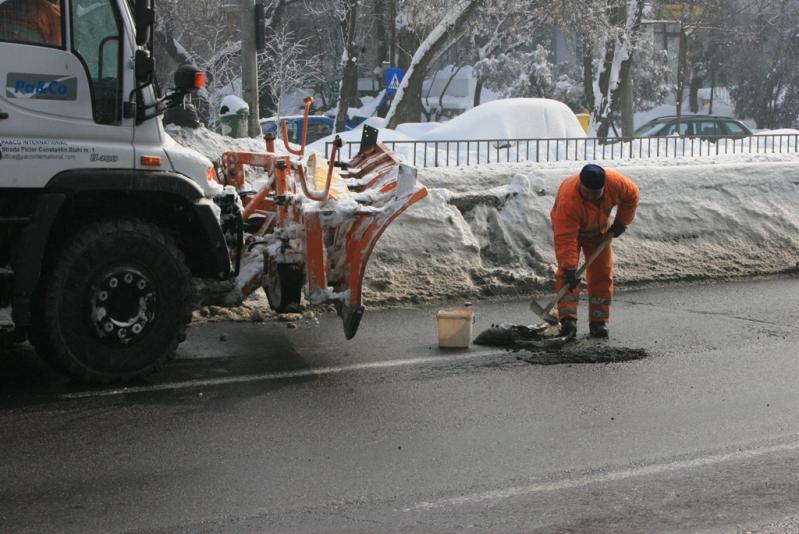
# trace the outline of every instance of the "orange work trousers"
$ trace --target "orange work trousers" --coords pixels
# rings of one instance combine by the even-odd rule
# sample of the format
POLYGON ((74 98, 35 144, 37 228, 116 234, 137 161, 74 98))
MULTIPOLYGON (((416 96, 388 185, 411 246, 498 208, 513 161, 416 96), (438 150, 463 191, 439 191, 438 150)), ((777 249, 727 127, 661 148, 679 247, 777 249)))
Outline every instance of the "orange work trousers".
MULTIPOLYGON (((607 323, 609 319, 614 288, 613 281, 613 259, 612 244, 609 244, 587 270, 586 277, 588 286, 589 304, 589 322, 607 323)), ((561 321, 567 318, 577 319, 577 310, 581 288, 579 286, 565 294, 558 304, 558 314, 561 321)), ((580 242, 580 247, 585 258, 589 258, 601 241, 592 241, 580 242)), ((566 284, 564 269, 559 267, 556 276, 556 287, 558 292, 566 284)))

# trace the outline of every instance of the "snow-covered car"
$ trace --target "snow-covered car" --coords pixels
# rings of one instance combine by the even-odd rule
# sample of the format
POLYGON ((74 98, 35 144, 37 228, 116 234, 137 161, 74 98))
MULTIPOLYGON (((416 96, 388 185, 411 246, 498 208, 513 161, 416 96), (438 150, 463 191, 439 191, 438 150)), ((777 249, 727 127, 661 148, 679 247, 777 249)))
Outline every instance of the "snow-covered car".
POLYGON ((635 130, 633 137, 663 137, 677 135, 683 137, 699 137, 704 140, 713 141, 723 138, 737 139, 751 136, 753 134, 746 125, 739 120, 729 117, 706 115, 691 115, 682 115, 678 120, 676 115, 660 117, 650 121, 635 130))
POLYGON ((512 98, 491 101, 466 111, 460 115, 419 136, 419 140, 425 141, 458 140, 504 140, 556 138, 586 138, 585 133, 573 111, 563 103, 555 100, 542 98, 512 98))

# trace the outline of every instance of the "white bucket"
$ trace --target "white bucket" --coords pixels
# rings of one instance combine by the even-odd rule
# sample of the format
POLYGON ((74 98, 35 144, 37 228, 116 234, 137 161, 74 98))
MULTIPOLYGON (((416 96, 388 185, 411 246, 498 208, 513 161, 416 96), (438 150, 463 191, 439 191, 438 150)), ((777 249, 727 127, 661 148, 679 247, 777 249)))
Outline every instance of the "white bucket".
POLYGON ((473 338, 473 326, 475 319, 475 313, 473 309, 467 308, 462 309, 457 309, 441 310, 437 312, 437 323, 439 347, 444 348, 469 348, 473 338))

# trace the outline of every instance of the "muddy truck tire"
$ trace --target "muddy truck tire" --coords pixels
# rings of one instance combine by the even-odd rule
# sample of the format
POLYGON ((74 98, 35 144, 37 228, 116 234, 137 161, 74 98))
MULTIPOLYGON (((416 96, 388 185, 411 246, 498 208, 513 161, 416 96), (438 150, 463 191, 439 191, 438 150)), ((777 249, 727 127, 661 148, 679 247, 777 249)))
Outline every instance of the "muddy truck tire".
POLYGON ((278 264, 266 257, 265 262, 266 266, 265 273, 262 279, 262 286, 267 297, 268 302, 271 308, 279 313, 296 312, 301 310, 302 289, 305 278, 305 273, 299 265, 291 264, 278 264))
POLYGON ((191 319, 193 296, 191 277, 182 253, 164 232, 151 223, 128 219, 102 221, 85 227, 73 236, 50 263, 52 267, 45 273, 35 304, 31 341, 39 354, 57 370, 76 380, 87 383, 123 382, 142 377, 156 371, 184 339, 187 326, 191 319))

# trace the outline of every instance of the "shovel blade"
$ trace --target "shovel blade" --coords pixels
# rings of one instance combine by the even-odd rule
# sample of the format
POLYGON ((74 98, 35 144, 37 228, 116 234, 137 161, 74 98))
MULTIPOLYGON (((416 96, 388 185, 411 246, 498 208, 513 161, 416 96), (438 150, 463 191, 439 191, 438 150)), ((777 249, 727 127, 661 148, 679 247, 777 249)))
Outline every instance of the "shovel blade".
POLYGON ((555 314, 554 308, 548 306, 549 309, 543 308, 537 301, 533 300, 530 303, 530 309, 538 316, 543 320, 549 324, 554 326, 558 324, 559 320, 555 314))

